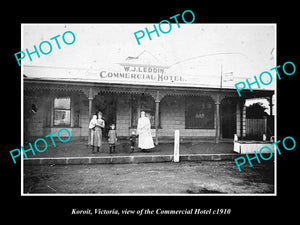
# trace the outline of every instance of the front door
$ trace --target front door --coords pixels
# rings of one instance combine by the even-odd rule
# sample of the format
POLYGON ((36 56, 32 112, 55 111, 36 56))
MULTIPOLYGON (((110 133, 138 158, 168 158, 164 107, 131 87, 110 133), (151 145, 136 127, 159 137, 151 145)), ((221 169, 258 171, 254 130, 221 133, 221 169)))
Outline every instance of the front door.
POLYGON ((222 138, 229 138, 233 139, 236 132, 236 104, 231 100, 226 100, 222 101, 221 108, 221 134, 222 138))
POLYGON ((115 124, 116 126, 116 97, 112 94, 104 94, 102 95, 97 95, 94 100, 94 108, 95 112, 97 111, 101 111, 102 113, 102 117, 105 122, 105 127, 103 130, 103 136, 106 138, 111 124, 115 124))

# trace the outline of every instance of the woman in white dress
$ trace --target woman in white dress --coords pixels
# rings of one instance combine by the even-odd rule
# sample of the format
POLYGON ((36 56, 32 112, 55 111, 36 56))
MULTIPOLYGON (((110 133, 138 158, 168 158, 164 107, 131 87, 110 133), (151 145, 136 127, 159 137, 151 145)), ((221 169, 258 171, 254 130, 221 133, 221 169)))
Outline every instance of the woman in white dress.
POLYGON ((137 128, 137 132, 139 136, 138 141, 138 147, 142 149, 142 151, 145 149, 149 149, 154 148, 154 145, 153 140, 151 134, 151 126, 149 118, 147 117, 146 116, 144 111, 141 112, 141 117, 139 118, 137 128))

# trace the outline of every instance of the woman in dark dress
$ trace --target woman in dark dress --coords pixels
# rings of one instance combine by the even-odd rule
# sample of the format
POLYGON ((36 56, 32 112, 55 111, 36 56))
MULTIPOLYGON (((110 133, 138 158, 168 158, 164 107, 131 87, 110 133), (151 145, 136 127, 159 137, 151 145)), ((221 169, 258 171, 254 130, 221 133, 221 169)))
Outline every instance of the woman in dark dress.
POLYGON ((99 112, 97 114, 97 120, 94 130, 95 128, 94 133, 93 146, 96 146, 97 147, 97 151, 98 153, 102 144, 102 128, 106 127, 105 126, 105 123, 103 119, 102 118, 102 114, 103 113, 99 112))

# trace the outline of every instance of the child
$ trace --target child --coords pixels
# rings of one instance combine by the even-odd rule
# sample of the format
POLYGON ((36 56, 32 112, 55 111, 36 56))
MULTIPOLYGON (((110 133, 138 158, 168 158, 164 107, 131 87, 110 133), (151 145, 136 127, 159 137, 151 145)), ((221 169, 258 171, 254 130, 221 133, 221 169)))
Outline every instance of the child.
POLYGON ((135 149, 136 143, 136 135, 134 131, 132 131, 132 133, 130 137, 130 145, 131 153, 133 153, 135 149))
POLYGON ((93 129, 95 126, 97 122, 97 116, 95 115, 94 114, 89 124, 89 129, 93 129))
POLYGON ((113 124, 110 126, 111 128, 108 133, 108 136, 109 150, 110 155, 113 152, 111 151, 115 152, 115 147, 117 140, 117 136, 115 128, 115 125, 113 124))

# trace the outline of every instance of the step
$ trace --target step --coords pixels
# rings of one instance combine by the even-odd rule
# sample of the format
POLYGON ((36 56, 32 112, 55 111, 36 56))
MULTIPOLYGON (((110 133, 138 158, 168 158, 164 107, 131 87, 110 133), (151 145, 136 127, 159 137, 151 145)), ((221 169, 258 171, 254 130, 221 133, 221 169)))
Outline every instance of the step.
MULTIPOLYGON (((30 158, 24 159, 24 166, 31 165, 74 165, 97 164, 113 164, 136 163, 143 163, 166 162, 173 162, 173 155, 135 155, 133 156, 106 156, 84 157, 68 157, 46 158, 30 158)), ((238 156, 235 152, 231 154, 184 154, 180 155, 180 161, 204 161, 225 160, 232 160, 238 156)))

